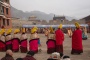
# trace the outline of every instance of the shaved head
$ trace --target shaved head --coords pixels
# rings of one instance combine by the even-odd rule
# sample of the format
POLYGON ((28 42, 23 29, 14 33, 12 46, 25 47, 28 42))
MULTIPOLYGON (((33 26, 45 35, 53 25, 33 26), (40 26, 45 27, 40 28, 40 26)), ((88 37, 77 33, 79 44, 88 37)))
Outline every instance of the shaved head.
POLYGON ((12 56, 13 54, 12 50, 8 50, 7 49, 6 54, 8 54, 12 56))

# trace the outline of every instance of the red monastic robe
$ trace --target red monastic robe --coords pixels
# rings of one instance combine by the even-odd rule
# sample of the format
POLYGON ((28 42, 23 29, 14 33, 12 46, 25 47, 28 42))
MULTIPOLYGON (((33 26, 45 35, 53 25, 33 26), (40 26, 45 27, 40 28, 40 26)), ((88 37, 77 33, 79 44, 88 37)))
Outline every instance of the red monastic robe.
POLYGON ((18 52, 19 50, 20 41, 19 36, 18 34, 14 34, 14 36, 12 40, 12 48, 13 52, 18 52))
POLYGON ((0 40, 0 51, 6 51, 6 49, 5 42, 4 42, 0 40))
POLYGON ((82 31, 79 29, 78 29, 74 31, 72 37, 72 52, 75 53, 82 53, 83 52, 82 39, 82 31))
POLYGON ((58 30, 57 29, 55 33, 56 37, 55 36, 56 39, 56 52, 63 53, 63 46, 64 36, 63 32, 59 29, 58 30))
POLYGON ((19 46, 20 40, 17 38, 13 38, 12 41, 12 49, 14 52, 18 52, 19 50, 19 46))
POLYGON ((21 44, 20 49, 22 53, 26 53, 27 51, 27 39, 22 40, 20 43, 21 43, 20 46, 21 44))
POLYGON ((20 45, 20 49, 22 53, 26 53, 27 51, 27 35, 24 33, 22 33, 21 38, 20 45))
POLYGON ((1 51, 6 51, 6 46, 5 41, 5 37, 6 36, 2 35, 0 37, 0 51, 3 52, 1 51))
POLYGON ((63 32, 59 29, 55 32, 56 36, 56 45, 62 45, 64 40, 64 36, 63 32))

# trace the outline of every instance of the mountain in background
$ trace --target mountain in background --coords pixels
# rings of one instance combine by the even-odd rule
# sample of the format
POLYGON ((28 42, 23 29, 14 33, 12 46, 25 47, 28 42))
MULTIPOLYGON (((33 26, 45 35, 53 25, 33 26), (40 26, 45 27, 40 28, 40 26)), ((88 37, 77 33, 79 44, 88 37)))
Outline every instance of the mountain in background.
MULTIPOLYGON (((15 8, 11 6, 11 16, 15 18, 19 18, 27 20, 30 16, 36 16, 38 18, 36 19, 45 20, 52 20, 54 16, 54 14, 52 12, 51 14, 47 14, 43 12, 37 11, 25 12, 22 11, 15 8)), ((65 16, 68 21, 69 19, 69 21, 73 19, 77 19, 76 18, 67 16, 65 16)))

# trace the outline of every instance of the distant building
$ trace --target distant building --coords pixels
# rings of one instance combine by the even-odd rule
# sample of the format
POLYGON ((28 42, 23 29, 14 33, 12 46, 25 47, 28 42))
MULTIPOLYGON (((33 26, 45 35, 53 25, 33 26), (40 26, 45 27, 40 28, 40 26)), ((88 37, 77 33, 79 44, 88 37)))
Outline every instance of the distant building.
POLYGON ((58 20, 62 22, 64 22, 64 20, 66 20, 65 16, 55 16, 54 14, 53 20, 58 20))
POLYGON ((42 20, 41 23, 43 25, 48 25, 48 24, 46 20, 42 20))
POLYGON ((33 23, 27 20, 14 19, 12 19, 12 24, 13 28, 18 28, 22 26, 23 25, 31 25, 33 23))
POLYGON ((38 17, 34 16, 30 16, 28 19, 28 21, 32 22, 33 25, 40 24, 41 21, 36 18, 38 17))
POLYGON ((11 18, 10 7, 10 0, 0 0, 0 27, 4 26, 2 27, 7 28, 11 28, 12 26, 11 18))
POLYGON ((36 20, 37 17, 35 16, 30 16, 28 19, 29 21, 34 20, 36 20))
POLYGON ((65 20, 66 19, 65 16, 59 16, 55 17, 54 15, 53 20, 65 20))

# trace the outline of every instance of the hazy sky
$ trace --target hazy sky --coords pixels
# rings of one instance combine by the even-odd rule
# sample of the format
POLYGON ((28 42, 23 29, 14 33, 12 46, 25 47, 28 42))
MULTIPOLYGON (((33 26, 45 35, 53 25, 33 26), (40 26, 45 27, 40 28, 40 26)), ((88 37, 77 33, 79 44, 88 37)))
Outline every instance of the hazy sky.
POLYGON ((57 15, 65 15, 73 17, 80 18, 90 15, 90 0, 10 0, 11 6, 15 7, 16 8, 25 12, 26 11, 30 12, 31 11, 39 11, 47 13, 47 14, 52 13, 56 14, 57 15))

